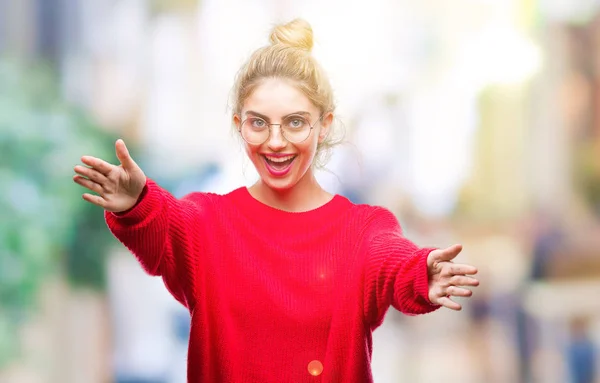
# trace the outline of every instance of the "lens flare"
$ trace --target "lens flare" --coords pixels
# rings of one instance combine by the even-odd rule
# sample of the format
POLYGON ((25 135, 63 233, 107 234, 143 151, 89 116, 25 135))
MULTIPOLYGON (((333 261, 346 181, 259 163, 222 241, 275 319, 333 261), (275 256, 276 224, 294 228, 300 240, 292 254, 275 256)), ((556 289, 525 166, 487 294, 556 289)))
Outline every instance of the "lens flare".
POLYGON ((322 373, 323 369, 323 365, 320 361, 316 360, 312 360, 308 365, 308 370, 311 375, 316 376, 320 375, 322 373))

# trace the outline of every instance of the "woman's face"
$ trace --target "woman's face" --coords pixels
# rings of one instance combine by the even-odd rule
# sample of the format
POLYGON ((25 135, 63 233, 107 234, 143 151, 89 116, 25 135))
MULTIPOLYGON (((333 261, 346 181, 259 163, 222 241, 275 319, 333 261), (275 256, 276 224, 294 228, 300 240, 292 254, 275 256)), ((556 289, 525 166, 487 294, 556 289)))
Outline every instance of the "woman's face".
POLYGON ((251 143, 244 141, 246 153, 254 165, 263 183, 275 190, 284 190, 294 187, 310 170, 317 150, 317 146, 326 136, 334 115, 330 112, 321 117, 319 109, 299 90, 288 81, 277 79, 265 79, 244 102, 240 115, 234 115, 234 124, 251 143), (269 124, 273 124, 270 129, 269 135, 269 124), (297 142, 305 137, 303 141, 297 142))

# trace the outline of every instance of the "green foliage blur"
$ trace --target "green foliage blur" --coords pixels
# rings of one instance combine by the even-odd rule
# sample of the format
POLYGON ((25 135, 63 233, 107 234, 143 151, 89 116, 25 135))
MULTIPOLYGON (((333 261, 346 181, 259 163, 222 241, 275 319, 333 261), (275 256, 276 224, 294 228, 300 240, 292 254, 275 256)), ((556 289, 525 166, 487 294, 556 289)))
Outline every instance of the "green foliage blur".
POLYGON ((89 154, 112 159, 114 140, 90 120, 85 114, 66 103, 61 97, 56 74, 51 67, 40 63, 30 64, 11 59, 0 59, 0 309, 0 367, 16 354, 18 326, 35 311, 35 300, 43 280, 51 275, 65 275, 76 286, 98 289, 104 288, 104 259, 108 247, 115 243, 104 222, 102 210, 84 201, 81 197, 83 189, 72 181, 73 169, 82 154, 89 154))
POLYGON ((596 142, 590 139, 579 145, 578 149, 576 152, 574 164, 574 172, 577 186, 582 190, 584 197, 598 217, 600 217, 600 163, 599 159, 600 148, 596 142))

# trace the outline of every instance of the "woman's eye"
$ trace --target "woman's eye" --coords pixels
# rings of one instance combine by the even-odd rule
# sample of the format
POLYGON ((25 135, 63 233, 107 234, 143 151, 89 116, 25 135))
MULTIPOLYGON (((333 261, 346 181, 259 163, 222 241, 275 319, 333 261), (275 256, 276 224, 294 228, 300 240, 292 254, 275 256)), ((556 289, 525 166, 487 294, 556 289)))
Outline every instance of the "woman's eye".
POLYGON ((292 128, 299 128, 304 126, 305 125, 305 121, 303 119, 297 118, 293 118, 295 119, 291 119, 287 125, 292 128))
POLYGON ((266 123, 263 120, 259 119, 255 119, 252 121, 252 125, 255 127, 264 127, 266 123))

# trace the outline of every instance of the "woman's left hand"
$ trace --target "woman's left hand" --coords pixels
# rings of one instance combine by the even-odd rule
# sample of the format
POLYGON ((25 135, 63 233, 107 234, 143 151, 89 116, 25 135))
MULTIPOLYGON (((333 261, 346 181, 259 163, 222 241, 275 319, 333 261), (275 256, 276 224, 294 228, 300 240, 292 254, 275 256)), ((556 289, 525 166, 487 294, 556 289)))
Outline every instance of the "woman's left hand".
POLYGON ((465 286, 479 286, 479 280, 469 276, 477 273, 477 268, 470 265, 453 263, 453 259, 462 251, 462 245, 454 245, 445 249, 435 250, 429 253, 427 260, 429 287, 429 299, 432 304, 439 305, 458 311, 462 309, 461 305, 451 299, 452 296, 461 297, 470 297, 473 293, 465 286))

